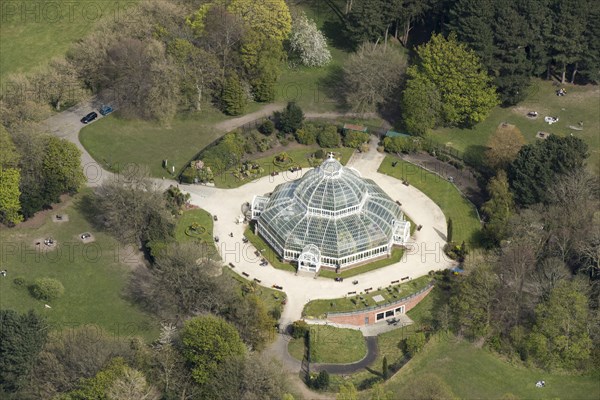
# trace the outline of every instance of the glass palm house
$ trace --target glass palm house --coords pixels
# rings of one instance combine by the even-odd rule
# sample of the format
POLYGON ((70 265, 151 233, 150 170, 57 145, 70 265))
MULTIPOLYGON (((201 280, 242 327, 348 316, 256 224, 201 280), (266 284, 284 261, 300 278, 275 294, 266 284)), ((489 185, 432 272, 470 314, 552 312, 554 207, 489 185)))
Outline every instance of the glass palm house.
POLYGON ((343 269, 373 259, 389 256, 394 245, 404 246, 410 237, 410 222, 406 221, 400 208, 374 181, 360 177, 359 171, 343 166, 330 155, 320 166, 307 172, 302 178, 278 185, 270 196, 254 196, 251 207, 252 219, 257 220, 257 233, 267 241, 284 260, 297 261, 299 270, 317 272, 322 267, 343 269))

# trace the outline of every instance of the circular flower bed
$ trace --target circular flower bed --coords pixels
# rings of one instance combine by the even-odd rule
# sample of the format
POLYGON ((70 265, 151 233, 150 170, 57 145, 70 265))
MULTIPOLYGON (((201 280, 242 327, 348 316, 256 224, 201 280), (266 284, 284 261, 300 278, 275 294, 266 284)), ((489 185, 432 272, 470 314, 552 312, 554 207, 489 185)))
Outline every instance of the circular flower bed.
POLYGON ((274 157, 273 163, 277 166, 282 168, 286 168, 291 166, 294 162, 293 158, 291 157, 286 153, 282 153, 274 157))
POLYGON ((186 228, 185 233, 187 236, 194 237, 199 237, 206 232, 206 228, 197 223, 193 223, 193 224, 186 228))

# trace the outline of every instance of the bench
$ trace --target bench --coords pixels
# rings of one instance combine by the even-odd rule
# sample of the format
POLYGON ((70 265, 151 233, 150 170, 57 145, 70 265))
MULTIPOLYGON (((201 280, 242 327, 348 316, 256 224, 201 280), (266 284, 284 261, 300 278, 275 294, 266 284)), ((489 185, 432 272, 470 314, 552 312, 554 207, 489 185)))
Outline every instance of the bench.
POLYGON ((249 274, 245 273, 247 272, 242 272, 242 275, 246 277, 249 277, 249 274))

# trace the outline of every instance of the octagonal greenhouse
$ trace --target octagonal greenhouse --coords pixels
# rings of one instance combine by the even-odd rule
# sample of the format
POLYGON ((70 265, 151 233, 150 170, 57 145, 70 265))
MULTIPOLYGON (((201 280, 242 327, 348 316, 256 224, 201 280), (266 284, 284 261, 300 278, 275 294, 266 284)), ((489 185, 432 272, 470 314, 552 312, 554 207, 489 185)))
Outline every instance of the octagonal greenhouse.
POLYGON ((402 246, 408 241, 410 234, 410 222, 406 221, 400 208, 374 181, 360 177, 359 171, 343 166, 331 156, 318 167, 307 172, 302 178, 278 185, 270 196, 254 196, 251 210, 253 219, 257 221, 257 233, 265 239, 284 260, 297 261, 299 270, 317 272, 322 266, 342 269, 377 258, 389 256, 394 245, 402 246))

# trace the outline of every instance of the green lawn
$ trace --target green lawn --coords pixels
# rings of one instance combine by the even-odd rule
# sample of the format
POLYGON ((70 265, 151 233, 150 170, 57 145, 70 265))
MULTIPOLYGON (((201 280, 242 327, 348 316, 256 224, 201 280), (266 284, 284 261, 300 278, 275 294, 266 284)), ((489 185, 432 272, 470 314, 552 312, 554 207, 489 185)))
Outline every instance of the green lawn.
POLYGON ((162 166, 162 160, 167 159, 170 166, 175 166, 175 174, 186 164, 203 148, 223 134, 212 128, 213 124, 228 118, 214 109, 208 109, 197 115, 179 115, 168 127, 153 121, 131 120, 119 118, 118 115, 111 115, 107 118, 103 118, 83 128, 79 135, 81 143, 96 160, 107 169, 116 172, 129 164, 145 165, 149 167, 152 176, 159 177, 171 177, 170 171, 166 171, 162 166))
POLYGON ((428 276, 424 276, 402 284, 395 285, 379 290, 372 291, 368 294, 365 294, 360 290, 361 286, 357 286, 357 290, 358 294, 347 297, 334 299, 320 300, 313 300, 306 304, 303 310, 303 317, 324 318, 328 312, 345 312, 358 310, 377 305, 383 305, 389 302, 397 301, 402 298, 407 297, 417 292, 427 286, 432 279, 428 276), (383 295, 385 302, 376 303, 372 298, 377 295, 383 295))
POLYGON ((369 263, 361 266, 342 271, 339 274, 332 270, 321 269, 319 273, 319 276, 332 279, 339 277, 344 278, 348 278, 371 271, 377 269, 382 268, 400 261, 404 253, 404 249, 400 248, 393 248, 391 257, 382 259, 375 261, 369 263))
POLYGON ((509 393, 520 399, 554 399, 595 400, 600 397, 600 380, 598 376, 562 375, 506 363, 489 351, 479 348, 468 342, 460 340, 452 336, 444 336, 436 335, 417 356, 401 369, 399 373, 385 384, 385 389, 392 392, 395 398, 402 399, 405 387, 415 378, 426 373, 438 376, 450 387, 457 398, 466 399, 498 399, 509 393), (546 384, 545 388, 536 388, 535 383, 539 380, 545 380, 546 384))
POLYGON ((443 128, 433 131, 430 136, 437 142, 448 145, 466 153, 464 156, 480 162, 488 140, 501 122, 507 122, 515 125, 520 129, 528 143, 534 142, 536 133, 542 131, 562 136, 572 134, 583 139, 588 143, 591 155, 589 162, 590 166, 596 170, 600 167, 600 108, 600 89, 594 85, 581 86, 565 85, 568 95, 561 97, 555 95, 557 88, 550 82, 535 79, 528 96, 524 101, 516 106, 508 108, 497 107, 493 109, 489 117, 483 122, 471 129, 443 128), (545 116, 559 117, 559 122, 552 125, 547 124, 544 120, 545 116), (538 111, 538 119, 530 119, 525 115, 530 111, 538 111), (582 131, 573 130, 568 126, 577 126, 581 120, 585 124, 582 131))
POLYGON ((334 88, 340 84, 341 69, 349 53, 340 39, 341 29, 336 29, 337 18, 325 2, 308 2, 299 6, 307 15, 310 19, 314 20, 319 28, 325 33, 328 43, 332 58, 330 63, 320 68, 310 68, 302 66, 284 65, 282 69, 282 73, 277 83, 275 101, 280 102, 296 101, 306 112, 317 112, 345 111, 339 99, 339 92, 334 88))
POLYGON ((465 197, 463 197, 456 187, 446 180, 415 165, 407 162, 395 156, 386 156, 379 169, 379 172, 392 176, 398 179, 405 179, 416 188, 421 191, 431 199, 440 207, 447 219, 450 218, 453 220, 453 241, 460 243, 464 241, 476 246, 479 242, 478 234, 481 226, 475 206, 470 203, 465 197), (392 162, 397 162, 396 167, 392 167, 392 162))
POLYGON ((178 219, 175 229, 175 239, 180 242, 191 241, 199 241, 203 247, 207 252, 207 257, 220 259, 220 258, 214 245, 213 232, 213 218, 211 214, 202 209, 193 209, 184 212, 178 219), (194 223, 200 224, 200 233, 195 233, 190 230, 190 226, 194 223))
POLYGON ((158 337, 158 323, 152 317, 138 309, 123 298, 122 292, 132 268, 121 263, 119 259, 135 259, 137 255, 130 252, 114 239, 102 232, 95 231, 78 210, 77 206, 82 197, 81 193, 73 199, 73 203, 59 212, 68 215, 69 221, 60 223, 52 222, 50 214, 43 215, 44 224, 37 228, 17 227, 10 229, 3 228, 0 234, 2 245, 2 269, 8 270, 8 276, 0 279, 0 309, 13 309, 22 313, 32 309, 48 318, 49 322, 57 329, 86 325, 95 325, 106 329, 110 334, 121 335, 139 335, 150 341, 158 337), (34 280, 43 277, 57 278, 64 286, 66 292, 62 298, 48 303, 52 308, 45 308, 45 302, 36 300, 29 294, 27 286, 32 284, 34 280), (50 237, 59 243, 53 251, 38 251, 35 247, 44 248, 43 240, 50 237), (96 242, 83 244, 78 237, 82 232, 92 232, 96 242), (26 284, 20 287, 14 284, 13 280, 18 277, 25 278, 26 284), (37 240, 42 241, 41 246, 34 245, 37 240))
POLYGON ((278 254, 260 237, 254 234, 252 229, 253 221, 245 230, 244 235, 255 248, 260 251, 262 250, 262 257, 268 260, 269 262, 274 268, 292 272, 296 272, 296 267, 289 263, 280 261, 278 254))
MULTIPOLYGON (((234 170, 232 169, 216 176, 214 180, 215 186, 221 188, 235 188, 261 177, 266 176, 275 171, 281 172, 286 171, 292 166, 299 166, 303 168, 310 168, 309 158, 314 152, 320 148, 318 145, 301 145, 297 143, 293 143, 293 149, 282 147, 280 152, 286 152, 293 161, 288 165, 282 167, 274 164, 274 160, 277 154, 257 158, 253 158, 250 154, 246 159, 261 166, 264 170, 263 173, 245 180, 238 179, 233 174, 234 170)), ((338 153, 342 156, 340 162, 345 165, 355 150, 351 148, 341 147, 343 148, 322 149, 326 152, 331 152, 338 153)), ((295 173, 294 176, 290 176, 291 179, 296 179, 295 173)))
MULTIPOLYGON (((311 362, 322 363, 330 363, 345 364, 359 361, 365 357, 367 352, 366 343, 361 332, 357 330, 321 325, 310 325, 311 362)), ((304 356, 304 338, 300 339, 292 339, 288 345, 288 350, 293 357, 301 361, 304 356)))
POLYGON ((8 1, 2 3, 2 22, 0 26, 0 81, 10 73, 27 72, 46 64, 51 58, 64 55, 72 43, 90 33, 98 21, 103 18, 126 17, 128 8, 135 4, 138 0, 116 1, 64 0, 40 0, 38 1, 8 1))

